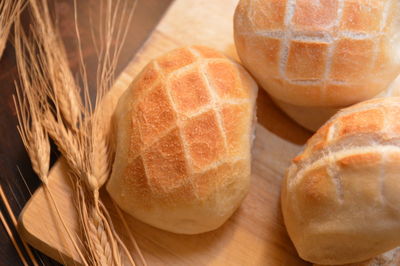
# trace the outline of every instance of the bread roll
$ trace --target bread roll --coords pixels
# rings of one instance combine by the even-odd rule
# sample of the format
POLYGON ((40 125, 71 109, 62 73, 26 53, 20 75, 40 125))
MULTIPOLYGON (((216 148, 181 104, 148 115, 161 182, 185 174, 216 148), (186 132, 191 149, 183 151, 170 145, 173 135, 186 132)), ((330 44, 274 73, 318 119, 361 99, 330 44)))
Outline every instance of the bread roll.
POLYGON ((283 182, 282 193, 282 211, 287 230, 301 258, 314 263, 336 265, 357 262, 369 259, 400 245, 400 97, 370 100, 342 110, 329 120, 307 143, 302 153, 294 159, 283 182))
POLYGON ((250 153, 255 121, 255 100, 258 86, 248 73, 239 65, 215 50, 204 47, 193 46, 174 50, 150 62, 120 99, 114 115, 116 154, 111 177, 106 188, 115 202, 125 211, 143 222, 171 232, 187 234, 196 234, 216 229, 224 223, 238 207, 248 191, 250 174, 250 153))
MULTIPOLYGON (((372 259, 362 262, 355 263, 343 265, 340 266, 399 266, 400 264, 400 249, 398 246, 398 248, 391 250, 372 259)), ((314 266, 330 266, 328 265, 320 265, 314 264, 314 266)))
MULTIPOLYGON (((340 108, 328 107, 313 107, 299 106, 286 103, 275 99, 274 102, 290 117, 296 122, 307 129, 314 131, 318 130, 327 120, 340 110, 340 108)), ((375 97, 376 98, 387 97, 400 96, 400 74, 393 83, 385 90, 375 97)))
POLYGON ((236 10, 234 20, 234 34, 237 51, 242 62, 263 88, 279 101, 299 106, 328 107, 344 107, 373 97, 385 89, 400 72, 400 19, 399 0, 241 0, 236 10))

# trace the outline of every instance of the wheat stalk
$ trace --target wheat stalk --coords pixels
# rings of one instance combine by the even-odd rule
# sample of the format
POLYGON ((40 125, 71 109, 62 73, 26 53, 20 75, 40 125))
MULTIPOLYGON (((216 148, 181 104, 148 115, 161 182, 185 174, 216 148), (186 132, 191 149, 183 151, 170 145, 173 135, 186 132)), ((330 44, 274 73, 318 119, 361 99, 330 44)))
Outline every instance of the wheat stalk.
POLYGON ((24 265, 28 265, 28 264, 18 244, 16 240, 16 238, 3 214, 2 210, 0 208, 0 220, 6 231, 20 259, 24 265))
MULTIPOLYGON (((13 211, 1 184, 0 185, 0 197, 5 207, 15 229, 16 227, 17 229, 18 223, 13 211)), ((31 249, 25 241, 22 238, 20 239, 27 253, 29 258, 34 266, 35 266, 39 265, 34 255, 33 254, 31 249)), ((22 262, 24 263, 25 259, 23 255, 21 258, 21 253, 22 252, 18 251, 19 248, 17 244, 17 252, 20 257, 22 262)), ((9 234, 10 239, 13 239, 12 235, 9 234)))

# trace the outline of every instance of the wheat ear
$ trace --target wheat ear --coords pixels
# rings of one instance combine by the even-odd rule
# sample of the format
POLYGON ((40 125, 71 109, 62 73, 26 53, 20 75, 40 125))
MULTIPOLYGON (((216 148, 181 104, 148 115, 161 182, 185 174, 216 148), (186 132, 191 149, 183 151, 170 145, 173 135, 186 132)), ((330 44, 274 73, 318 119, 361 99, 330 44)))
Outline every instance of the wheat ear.
POLYGON ((41 57, 48 73, 48 77, 50 88, 55 91, 52 95, 57 98, 56 100, 60 111, 63 117, 72 129, 77 129, 81 114, 82 108, 82 104, 78 87, 75 82, 71 71, 69 67, 66 52, 61 39, 51 20, 51 18, 46 0, 29 0, 33 19, 33 32, 36 42, 40 44, 39 52, 41 53, 41 57))
POLYGON ((23 0, 3 0, 1 1, 0 2, 0 59, 5 49, 5 48, 8 37, 12 24, 19 15, 24 6, 23 4, 23 0))

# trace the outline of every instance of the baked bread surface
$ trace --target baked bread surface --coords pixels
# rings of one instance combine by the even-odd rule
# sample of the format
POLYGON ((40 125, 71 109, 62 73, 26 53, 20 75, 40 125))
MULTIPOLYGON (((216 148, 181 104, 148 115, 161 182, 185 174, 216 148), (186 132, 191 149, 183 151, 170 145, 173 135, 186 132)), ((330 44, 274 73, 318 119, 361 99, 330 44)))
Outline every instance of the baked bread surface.
POLYGON ((241 61, 257 80, 261 86, 275 98, 283 102, 299 106, 345 107, 358 102, 372 98, 386 88, 400 72, 400 47, 399 0, 241 0, 236 10, 234 20, 234 34, 236 47, 241 61))
MULTIPOLYGON (((274 102, 290 117, 296 122, 307 129, 311 131, 316 131, 328 120, 336 113, 340 110, 340 108, 328 107, 315 107, 299 106, 286 103, 275 99, 274 102)), ((390 85, 389 87, 373 98, 392 97, 400 97, 400 74, 390 85)))
POLYGON ((120 99, 114 115, 116 154, 111 178, 107 185, 107 190, 111 196, 123 210, 140 220, 156 227, 176 233, 193 234, 214 230, 223 224, 237 208, 248 191, 250 175, 250 153, 255 121, 255 100, 257 92, 257 85, 243 67, 213 49, 199 46, 194 46, 174 50, 150 62, 132 84, 120 99))
MULTIPOLYGON (((400 264, 400 247, 397 248, 389 251, 377 256, 372 259, 365 261, 361 262, 342 265, 340 266, 399 266, 400 264)), ((336 266, 334 265, 320 265, 314 264, 314 266, 336 266)))
POLYGON ((282 193, 282 210, 287 231, 301 258, 314 263, 336 265, 367 260, 400 245, 400 97, 370 100, 342 110, 329 120, 308 142, 303 152, 294 159, 283 182, 282 193))

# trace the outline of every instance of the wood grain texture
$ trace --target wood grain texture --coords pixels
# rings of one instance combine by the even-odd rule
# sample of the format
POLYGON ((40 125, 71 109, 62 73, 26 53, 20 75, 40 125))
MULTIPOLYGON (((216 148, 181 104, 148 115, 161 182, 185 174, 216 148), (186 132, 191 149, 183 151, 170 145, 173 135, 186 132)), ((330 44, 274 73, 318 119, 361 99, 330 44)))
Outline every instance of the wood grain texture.
MULTIPOLYGON (((216 231, 193 236, 180 235, 167 232, 154 228, 126 215, 130 227, 140 246, 149 265, 303 265, 310 265, 299 259, 287 235, 282 219, 279 200, 281 180, 290 161, 300 150, 301 146, 310 135, 307 131, 296 125, 277 109, 269 97, 261 90, 257 101, 258 109, 258 124, 256 128, 256 138, 253 149, 252 176, 250 192, 239 209, 228 222, 216 231)), ((207 45, 223 51, 232 57, 236 57, 233 44, 232 19, 237 0, 208 1, 204 0, 176 0, 150 39, 133 61, 120 76, 113 89, 102 104, 105 119, 109 119, 120 95, 149 60, 167 51, 180 46, 195 44, 207 45)), ((20 217, 20 231, 28 242, 50 256, 64 263, 71 264, 79 261, 75 251, 67 249, 68 241, 60 223, 42 188, 36 191, 20 217)), ((68 170, 61 159, 52 169, 50 179, 50 188, 56 196, 56 201, 67 224, 74 230, 78 229, 77 216, 73 204, 70 185, 67 176, 68 170)), ((117 229, 122 236, 126 235, 108 195, 104 192, 102 196, 108 207, 117 229)))

